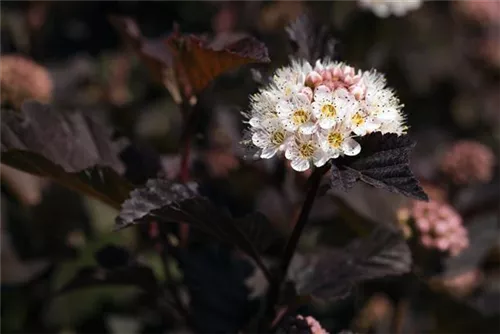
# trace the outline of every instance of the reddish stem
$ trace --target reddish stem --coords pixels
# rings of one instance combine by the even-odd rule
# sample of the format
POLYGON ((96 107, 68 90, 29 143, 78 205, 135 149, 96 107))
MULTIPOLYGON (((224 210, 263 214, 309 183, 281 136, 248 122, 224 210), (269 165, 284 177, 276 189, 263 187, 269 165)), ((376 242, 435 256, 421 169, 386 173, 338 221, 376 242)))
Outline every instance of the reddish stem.
MULTIPOLYGON (((194 132, 196 119, 196 112, 194 111, 190 102, 185 99, 180 106, 182 113, 184 117, 184 125, 183 132, 181 136, 181 143, 183 146, 181 156, 181 161, 179 177, 179 182, 185 183, 189 181, 190 177, 189 161, 190 161, 191 148, 192 136, 194 132)), ((183 247, 187 244, 187 242, 189 235, 189 224, 181 223, 179 232, 180 246, 183 247)))

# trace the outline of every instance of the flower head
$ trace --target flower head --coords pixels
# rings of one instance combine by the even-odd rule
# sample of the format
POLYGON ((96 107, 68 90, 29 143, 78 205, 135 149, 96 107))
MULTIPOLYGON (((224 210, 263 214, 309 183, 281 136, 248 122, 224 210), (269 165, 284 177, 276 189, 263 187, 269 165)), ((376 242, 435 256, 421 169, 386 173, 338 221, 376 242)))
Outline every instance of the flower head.
POLYGON ((267 159, 282 153, 291 163, 292 168, 298 171, 305 171, 313 165, 320 167, 328 161, 346 155, 357 155, 362 149, 355 138, 377 131, 400 134, 405 133, 404 118, 401 114, 402 106, 392 90, 387 88, 385 78, 377 72, 362 72, 344 63, 317 61, 314 67, 307 62, 293 61, 291 65, 277 70, 270 84, 251 97, 250 110, 246 115, 249 126, 249 136, 245 143, 258 148, 257 156, 267 159))
POLYGON ((359 0, 358 2, 361 7, 369 9, 376 15, 382 18, 386 18, 392 14, 396 16, 404 16, 407 12, 418 9, 422 5, 422 0, 359 0))
POLYGON ((463 251, 462 250, 468 247, 469 243, 467 231, 462 224, 462 218, 452 207, 447 204, 432 200, 428 202, 414 201, 411 210, 411 215, 415 222, 415 227, 419 233, 420 243, 426 248, 439 250, 443 252, 447 252, 454 257, 463 251))
POLYGON ((495 160, 492 150, 480 143, 473 141, 459 141, 452 146, 444 156, 441 162, 441 170, 446 174, 457 184, 484 183, 488 182, 492 179, 495 160))
POLYGON ((34 99, 41 102, 48 102, 52 99, 53 85, 50 75, 46 69, 28 59, 21 56, 9 55, 0 57, 0 76, 2 92, 1 97, 1 103, 7 102, 11 104, 16 108, 20 108, 21 104, 27 99, 34 99))

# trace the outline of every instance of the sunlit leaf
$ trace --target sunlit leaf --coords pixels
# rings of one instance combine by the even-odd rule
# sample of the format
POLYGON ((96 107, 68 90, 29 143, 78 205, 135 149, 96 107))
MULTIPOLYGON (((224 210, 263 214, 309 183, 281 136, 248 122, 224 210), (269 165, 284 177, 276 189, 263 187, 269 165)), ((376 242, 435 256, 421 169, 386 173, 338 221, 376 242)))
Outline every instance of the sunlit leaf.
POLYGON ((267 49, 263 44, 252 37, 244 35, 228 34, 221 35, 214 39, 210 40, 191 34, 181 34, 176 26, 174 32, 165 39, 152 40, 143 37, 137 24, 132 18, 115 16, 110 18, 111 22, 123 37, 125 41, 144 62, 151 71, 153 76, 156 80, 165 84, 176 100, 180 91, 186 97, 198 94, 212 82, 216 77, 225 72, 246 64, 255 63, 269 62, 267 49))

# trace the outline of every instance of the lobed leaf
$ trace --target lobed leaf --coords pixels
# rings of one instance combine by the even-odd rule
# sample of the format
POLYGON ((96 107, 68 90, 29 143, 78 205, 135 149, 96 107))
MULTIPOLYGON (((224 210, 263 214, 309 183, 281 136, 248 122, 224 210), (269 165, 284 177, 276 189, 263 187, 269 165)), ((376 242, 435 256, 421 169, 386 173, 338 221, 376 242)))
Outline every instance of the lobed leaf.
POLYGON ((271 225, 263 214, 255 213, 239 219, 235 219, 213 204, 206 198, 199 195, 194 184, 181 184, 162 179, 151 179, 142 187, 130 192, 130 198, 123 203, 120 213, 116 220, 117 228, 124 228, 133 224, 155 221, 159 223, 187 223, 221 240, 235 245, 256 261, 262 266, 259 254, 267 249, 276 239, 276 235, 271 225))
POLYGON ((23 103, 20 113, 2 109, 1 140, 1 162, 13 167, 38 176, 48 177, 57 182, 72 189, 97 198, 115 207, 119 207, 120 203, 124 200, 131 189, 131 185, 120 175, 124 169, 118 157, 119 145, 111 140, 111 130, 95 118, 79 113, 59 113, 49 106, 33 101, 23 103))
POLYGON ((333 167, 331 173, 331 186, 345 190, 352 188, 356 181, 360 180, 374 187, 388 190, 392 192, 422 200, 428 200, 427 196, 421 187, 418 181, 411 171, 409 164, 409 155, 415 144, 408 135, 384 134, 378 132, 367 135, 360 140, 362 149, 361 153, 354 157, 348 157, 339 159, 332 163, 333 167))
POLYGON ((400 275, 410 271, 412 262, 411 253, 403 237, 397 232, 386 229, 377 229, 367 238, 355 240, 343 249, 328 249, 312 256, 308 262, 312 264, 308 274, 302 275, 297 284, 297 288, 300 294, 310 294, 317 298, 330 300, 344 297, 354 285, 363 281, 387 276, 400 275))
POLYGON ((249 36, 238 34, 223 34, 210 41, 195 35, 181 34, 176 27, 174 32, 165 39, 155 40, 150 40, 143 37, 137 25, 132 18, 114 16, 109 19, 123 37, 125 41, 143 61, 150 70, 156 80, 165 84, 177 101, 180 97, 179 92, 188 97, 198 94, 212 82, 216 77, 225 72, 246 64, 269 62, 268 51, 264 44, 249 36))

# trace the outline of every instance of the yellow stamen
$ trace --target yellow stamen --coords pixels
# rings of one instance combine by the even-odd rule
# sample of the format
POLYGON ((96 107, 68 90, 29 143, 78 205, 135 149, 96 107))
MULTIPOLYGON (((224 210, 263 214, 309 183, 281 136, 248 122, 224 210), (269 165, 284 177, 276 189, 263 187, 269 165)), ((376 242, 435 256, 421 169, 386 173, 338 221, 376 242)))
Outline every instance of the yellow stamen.
POLYGON ((341 145, 343 141, 343 137, 341 133, 336 132, 332 132, 328 134, 327 140, 329 144, 332 148, 339 148, 341 145))
POLYGON ((278 130, 274 132, 271 137, 271 143, 275 145, 280 145, 284 142, 285 136, 284 132, 279 130, 278 130))
POLYGON ((360 113, 356 113, 353 117, 352 115, 352 120, 355 125, 358 126, 364 123, 364 121, 365 121, 363 117, 360 113))
POLYGON ((336 111, 335 107, 331 104, 326 104, 321 107, 321 112, 324 117, 328 117, 328 118, 337 116, 336 115, 336 111))
POLYGON ((296 111, 295 111, 292 116, 292 119, 295 125, 301 125, 305 123, 309 120, 309 116, 307 112, 306 114, 306 111, 300 109, 296 111))
POLYGON ((309 142, 300 144, 298 149, 299 153, 302 158, 306 159, 311 158, 315 151, 315 148, 312 142, 309 142))

